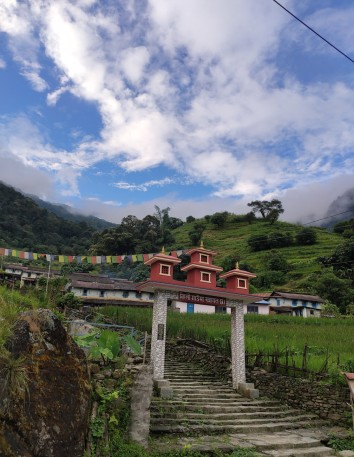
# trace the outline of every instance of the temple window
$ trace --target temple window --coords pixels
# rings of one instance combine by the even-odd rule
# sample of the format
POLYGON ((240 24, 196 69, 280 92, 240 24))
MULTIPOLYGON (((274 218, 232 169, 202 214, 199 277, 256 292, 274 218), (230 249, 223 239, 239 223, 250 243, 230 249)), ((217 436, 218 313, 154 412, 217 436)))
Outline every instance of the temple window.
POLYGON ((206 282, 210 283, 211 281, 211 273, 205 272, 201 272, 201 280, 202 282, 206 282))
POLYGON ((165 275, 170 276, 170 270, 171 266, 169 265, 161 264, 160 267, 160 273, 161 275, 165 275))
POLYGON ((200 254, 200 262, 203 263, 209 263, 209 256, 205 254, 200 254))
POLYGON ((247 287, 246 280, 244 279, 238 279, 238 288, 241 288, 246 289, 247 287))

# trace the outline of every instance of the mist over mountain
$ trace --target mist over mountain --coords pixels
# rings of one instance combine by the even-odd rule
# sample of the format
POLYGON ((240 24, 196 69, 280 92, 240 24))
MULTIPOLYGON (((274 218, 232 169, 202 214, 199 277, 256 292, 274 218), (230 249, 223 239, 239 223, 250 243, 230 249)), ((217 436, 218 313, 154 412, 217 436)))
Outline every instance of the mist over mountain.
POLYGON ((350 219, 354 217, 354 187, 337 197, 330 205, 329 205, 326 216, 338 215, 329 220, 322 225, 329 227, 340 221, 346 220, 350 219))
POLYGON ((117 225, 107 221, 91 215, 87 216, 79 213, 69 206, 64 204, 55 204, 41 200, 40 198, 34 195, 28 195, 39 207, 47 210, 66 220, 77 222, 85 222, 92 227, 99 231, 107 228, 111 228, 117 225))

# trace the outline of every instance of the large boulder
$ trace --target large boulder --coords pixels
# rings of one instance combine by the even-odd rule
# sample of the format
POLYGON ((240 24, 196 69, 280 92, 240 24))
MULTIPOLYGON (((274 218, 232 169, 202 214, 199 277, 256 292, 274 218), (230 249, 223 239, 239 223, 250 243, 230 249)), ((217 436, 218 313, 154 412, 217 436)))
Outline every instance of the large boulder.
POLYGON ((5 345, 10 354, 0 355, 0 410, 0 455, 6 457, 82 457, 85 446, 85 439, 88 429, 90 410, 90 382, 85 355, 68 334, 59 320, 50 310, 41 309, 22 313, 15 324, 13 335, 5 345))

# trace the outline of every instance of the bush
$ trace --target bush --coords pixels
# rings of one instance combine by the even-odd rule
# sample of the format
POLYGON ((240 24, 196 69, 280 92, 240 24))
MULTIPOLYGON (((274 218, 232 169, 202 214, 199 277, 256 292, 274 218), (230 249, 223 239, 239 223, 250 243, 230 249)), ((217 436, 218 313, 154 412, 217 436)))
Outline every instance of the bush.
POLYGON ((274 250, 266 254, 265 254, 264 258, 265 264, 268 270, 275 271, 280 271, 285 273, 289 271, 290 267, 284 255, 278 251, 274 250))
POLYGON ((308 227, 309 228, 304 228, 297 233, 296 236, 296 243, 299 245, 312 245, 316 243, 317 241, 317 234, 315 230, 315 229, 308 227))
POLYGON ((288 232, 283 233, 281 232, 273 232, 269 234, 259 235, 254 235, 249 238, 247 242, 250 247, 253 251, 259 251, 263 250, 280 248, 285 247, 291 246, 293 243, 293 239, 292 235, 288 232))
POLYGON ((259 251, 269 249, 268 237, 265 235, 252 235, 247 241, 248 244, 252 251, 259 251))
POLYGON ((211 222, 215 225, 220 228, 224 226, 228 216, 228 212, 224 211, 226 212, 219 212, 215 213, 211 216, 210 221, 211 222))
POLYGON ((189 216, 186 218, 186 222, 189 223, 191 223, 195 221, 195 217, 191 216, 189 216))
POLYGON ((258 288, 268 289, 274 287, 274 285, 281 285, 285 283, 286 281, 286 273, 285 273, 281 271, 268 271, 266 272, 262 272, 259 274, 257 276, 253 281, 253 285, 258 288))

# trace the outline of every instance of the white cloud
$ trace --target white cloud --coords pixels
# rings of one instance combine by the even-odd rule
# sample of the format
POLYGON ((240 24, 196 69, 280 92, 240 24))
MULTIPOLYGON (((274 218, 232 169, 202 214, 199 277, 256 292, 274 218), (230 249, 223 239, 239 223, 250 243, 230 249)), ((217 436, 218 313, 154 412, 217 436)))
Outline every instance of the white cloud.
POLYGON ((0 69, 5 69, 6 67, 6 61, 4 60, 0 57, 0 69))
POLYGON ((133 184, 126 182, 123 181, 114 183, 114 187, 125 190, 138 191, 142 191, 146 192, 150 187, 162 187, 169 184, 171 184, 175 181, 172 179, 167 177, 160 180, 153 180, 147 181, 141 184, 133 184))
POLYGON ((128 79, 135 84, 138 83, 143 75, 144 68, 147 64, 149 60, 149 53, 146 47, 140 46, 141 47, 129 48, 123 52, 121 64, 124 72, 128 79))
MULTIPOLYGON (((23 163, 56 172, 64 192, 79 193, 77 179, 81 172, 102 160, 111 160, 126 171, 140 171, 166 164, 173 172, 213 186, 218 197, 267 195, 280 189, 345 172, 352 165, 354 100, 353 85, 328 82, 304 84, 281 71, 276 62, 277 52, 289 33, 287 26, 292 19, 279 8, 262 0, 223 0, 219 3, 212 0, 151 0, 145 3, 130 2, 122 10, 115 1, 99 2, 83 0, 74 3, 68 0, 44 1, 29 0, 25 5, 14 0, 7 0, 0 5, 0 20, 2 30, 10 36, 10 48, 24 75, 38 91, 47 90, 47 103, 53 107, 64 92, 69 91, 75 96, 93 103, 101 115, 103 126, 100 137, 94 140, 88 138, 71 151, 61 150, 51 145, 37 127, 23 119, 7 124, 10 133, 8 147, 23 163), (58 85, 51 89, 43 78, 41 62, 42 52, 53 63, 58 85)), ((337 22, 347 26, 354 9, 336 10, 321 9, 312 17, 316 25, 324 25, 331 34, 338 30, 337 22)), ((143 191, 154 185, 119 182, 117 186, 143 191)), ((341 30, 341 42, 350 41, 352 32, 346 33, 344 26, 341 30)))

